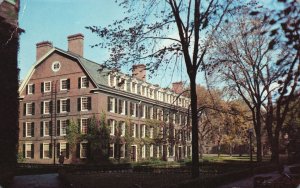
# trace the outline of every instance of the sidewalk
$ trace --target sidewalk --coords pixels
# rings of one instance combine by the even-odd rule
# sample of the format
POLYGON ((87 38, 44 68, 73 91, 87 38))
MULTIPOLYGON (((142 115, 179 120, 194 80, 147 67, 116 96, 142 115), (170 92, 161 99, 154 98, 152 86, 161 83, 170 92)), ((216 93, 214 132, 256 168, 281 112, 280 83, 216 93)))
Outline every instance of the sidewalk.
POLYGON ((258 174, 253 175, 255 176, 250 177, 240 180, 224 185, 217 187, 220 188, 252 188, 254 187, 253 182, 254 178, 258 176, 265 177, 271 176, 273 180, 274 179, 275 179, 281 176, 280 175, 277 171, 274 171, 274 172, 258 174))

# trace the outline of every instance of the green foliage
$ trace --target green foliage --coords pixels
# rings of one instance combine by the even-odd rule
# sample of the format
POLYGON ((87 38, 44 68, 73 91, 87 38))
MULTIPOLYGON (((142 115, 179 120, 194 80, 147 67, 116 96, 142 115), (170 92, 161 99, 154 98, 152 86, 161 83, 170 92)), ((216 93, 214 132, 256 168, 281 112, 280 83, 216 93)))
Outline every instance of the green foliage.
POLYGON ((67 127, 67 132, 66 139, 71 147, 70 146, 71 152, 72 150, 75 145, 79 140, 80 138, 79 130, 79 126, 76 122, 75 123, 72 119, 67 127))

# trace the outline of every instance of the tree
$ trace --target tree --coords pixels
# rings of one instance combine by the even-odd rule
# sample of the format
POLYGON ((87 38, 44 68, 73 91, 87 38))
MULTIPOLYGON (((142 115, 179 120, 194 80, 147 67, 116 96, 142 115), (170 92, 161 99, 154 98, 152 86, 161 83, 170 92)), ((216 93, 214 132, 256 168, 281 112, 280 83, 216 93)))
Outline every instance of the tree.
POLYGON ((122 0, 119 5, 125 7, 129 15, 122 20, 118 20, 106 27, 90 26, 86 27, 103 39, 100 43, 94 45, 93 47, 98 46, 108 48, 110 52, 110 56, 105 65, 112 68, 119 68, 127 64, 145 63, 148 70, 152 73, 156 72, 159 68, 166 67, 164 68, 176 67, 181 61, 185 65, 186 71, 189 77, 190 85, 192 130, 192 161, 193 165, 192 172, 192 177, 199 177, 198 134, 197 99, 196 86, 196 79, 211 43, 211 37, 225 18, 237 5, 234 0, 218 1, 211 0, 207 1, 195 0, 182 1, 170 0, 161 1, 161 0, 142 1, 132 0, 122 0))
POLYGON ((76 145, 80 138, 80 135, 79 126, 76 122, 72 121, 71 120, 68 126, 67 125, 67 129, 66 140, 67 140, 69 144, 69 148, 71 155, 71 160, 73 161, 75 160, 74 156, 76 156, 75 153, 76 145))
POLYGON ((211 64, 212 67, 216 67, 230 88, 240 95, 245 102, 252 113, 252 118, 256 135, 257 149, 257 161, 262 161, 262 150, 261 137, 264 124, 268 134, 268 139, 271 145, 272 155, 272 161, 278 162, 279 156, 279 136, 287 113, 290 109, 289 105, 297 87, 297 81, 299 77, 299 72, 295 63, 290 63, 290 52, 286 50, 276 43, 279 38, 273 38, 262 34, 270 30, 270 26, 265 23, 269 18, 258 16, 251 17, 243 12, 238 19, 236 18, 237 21, 230 23, 223 28, 223 32, 215 37, 215 46, 216 50, 212 59, 216 64, 211 64))

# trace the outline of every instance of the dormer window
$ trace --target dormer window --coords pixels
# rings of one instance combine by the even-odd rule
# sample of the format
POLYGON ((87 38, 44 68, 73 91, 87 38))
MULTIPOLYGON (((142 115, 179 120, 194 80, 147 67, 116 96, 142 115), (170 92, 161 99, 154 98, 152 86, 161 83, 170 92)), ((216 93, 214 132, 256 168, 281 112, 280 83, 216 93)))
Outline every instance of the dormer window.
POLYGON ((79 77, 78 80, 78 88, 88 88, 89 86, 89 81, 87 77, 85 76, 81 76, 83 77, 79 77))

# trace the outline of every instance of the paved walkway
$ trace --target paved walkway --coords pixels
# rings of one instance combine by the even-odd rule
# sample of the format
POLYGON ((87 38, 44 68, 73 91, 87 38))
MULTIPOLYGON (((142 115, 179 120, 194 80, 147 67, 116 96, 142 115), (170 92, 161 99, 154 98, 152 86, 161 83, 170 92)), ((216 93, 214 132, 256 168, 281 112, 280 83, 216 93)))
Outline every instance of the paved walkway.
POLYGON ((58 177, 58 174, 56 173, 52 174, 33 175, 15 176, 11 187, 14 188, 62 188, 64 187, 61 183, 58 177))
POLYGON ((250 177, 240 180, 230 183, 226 185, 220 186, 217 188, 252 188, 254 187, 253 183, 254 178, 258 176, 263 177, 269 177, 271 176, 273 180, 281 176, 280 175, 278 172, 271 172, 269 173, 257 174, 251 177, 250 177))

